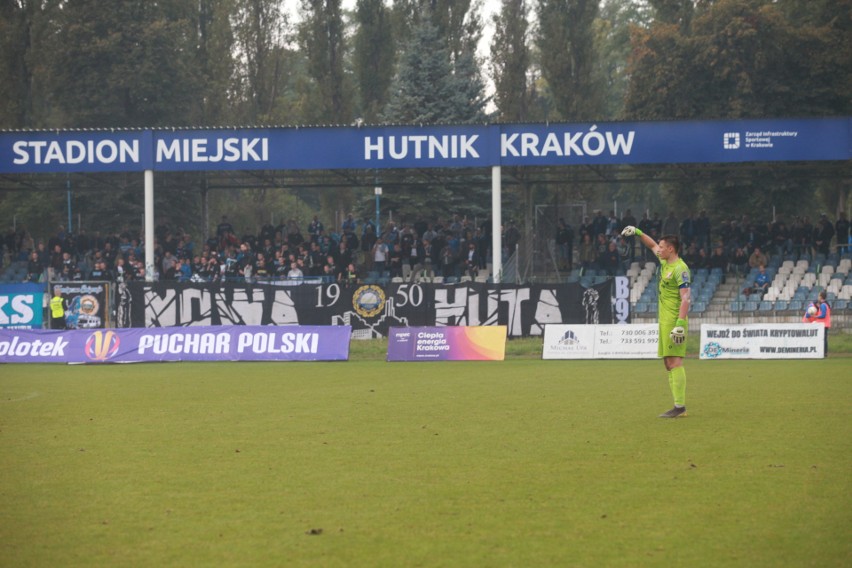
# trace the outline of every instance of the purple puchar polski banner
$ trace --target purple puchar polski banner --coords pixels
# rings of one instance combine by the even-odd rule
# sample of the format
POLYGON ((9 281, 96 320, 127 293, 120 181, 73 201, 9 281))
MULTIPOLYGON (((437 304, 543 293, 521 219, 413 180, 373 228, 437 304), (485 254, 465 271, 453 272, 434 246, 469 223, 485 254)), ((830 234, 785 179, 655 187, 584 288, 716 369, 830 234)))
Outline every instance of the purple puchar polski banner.
POLYGON ((502 361, 505 357, 505 346, 507 334, 507 326, 454 326, 450 327, 398 327, 390 328, 387 361, 502 361))
POLYGON ((200 361, 348 361, 351 326, 202 326, 187 328, 143 328, 53 331, 47 330, 0 330, 0 363, 115 363, 200 361))

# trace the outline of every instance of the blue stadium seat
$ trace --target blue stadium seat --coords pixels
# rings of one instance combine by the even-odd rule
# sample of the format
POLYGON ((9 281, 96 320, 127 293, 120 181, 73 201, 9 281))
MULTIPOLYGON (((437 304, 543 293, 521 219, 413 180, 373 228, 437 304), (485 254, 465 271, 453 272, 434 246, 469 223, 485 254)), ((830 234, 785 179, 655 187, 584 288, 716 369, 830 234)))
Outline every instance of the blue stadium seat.
POLYGON ((730 307, 731 312, 741 312, 743 309, 743 302, 740 302, 735 300, 731 302, 730 307))
POLYGON ((790 301, 788 305, 788 311, 799 312, 803 311, 804 307, 803 301, 798 300, 794 300, 790 301))
POLYGON ((778 311, 786 311, 788 308, 788 301, 784 300, 777 300, 775 303, 775 309, 778 311))
POLYGON ((639 301, 641 302, 637 302, 633 309, 634 314, 635 313, 647 313, 649 308, 649 304, 647 302, 643 302, 639 301))
POLYGON ((691 310, 693 313, 700 314, 705 312, 706 310, 706 303, 704 302, 699 301, 697 302, 691 306, 691 310))
POLYGON ((850 304, 848 300, 838 300, 832 304, 832 309, 840 311, 841 310, 847 310, 850 306, 850 304))
POLYGON ((764 300, 759 303, 758 310, 762 312, 766 312, 774 310, 773 309, 773 303, 770 301, 764 300))
POLYGON ((758 302, 756 301, 747 301, 743 306, 743 311, 752 312, 756 311, 758 308, 758 302))

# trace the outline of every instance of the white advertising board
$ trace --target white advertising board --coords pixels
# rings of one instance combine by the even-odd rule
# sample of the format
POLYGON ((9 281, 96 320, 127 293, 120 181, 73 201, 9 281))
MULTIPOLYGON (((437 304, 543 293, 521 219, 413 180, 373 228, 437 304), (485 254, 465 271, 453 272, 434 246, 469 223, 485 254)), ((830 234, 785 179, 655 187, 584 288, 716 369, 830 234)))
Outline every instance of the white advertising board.
POLYGON ((658 324, 611 324, 587 325, 579 324, 573 325, 556 324, 545 326, 542 359, 650 359, 657 358, 658 340, 658 324))
POLYGON ((824 328, 822 324, 793 323, 791 324, 764 324, 730 325, 702 324, 701 333, 700 359, 783 359, 824 358, 824 328))

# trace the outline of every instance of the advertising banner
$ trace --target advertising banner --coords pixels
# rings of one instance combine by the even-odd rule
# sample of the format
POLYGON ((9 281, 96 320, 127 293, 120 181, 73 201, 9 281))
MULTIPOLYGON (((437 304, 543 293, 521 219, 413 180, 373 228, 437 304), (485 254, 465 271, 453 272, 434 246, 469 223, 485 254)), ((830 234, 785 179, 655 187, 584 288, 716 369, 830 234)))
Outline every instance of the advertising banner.
POLYGON ((335 361, 348 360, 351 328, 347 326, 331 327, 299 326, 281 327, 259 326, 219 326, 163 329, 129 329, 52 331, 48 330, 0 330, 0 363, 116 363, 198 361, 335 361))
POLYGON ((544 325, 555 323, 611 323, 628 317, 628 312, 618 312, 621 306, 629 306, 629 302, 613 300, 614 281, 609 280, 586 289, 578 283, 549 285, 497 285, 478 283, 451 285, 411 284, 316 285, 308 284, 283 287, 237 284, 153 283, 133 282, 118 290, 118 324, 127 323, 132 327, 161 327, 211 325, 346 325, 352 327, 353 339, 386 338, 391 327, 448 326, 483 326, 506 325, 510 337, 542 335, 544 325))
POLYGON ((109 317, 110 311, 109 307, 111 282, 92 281, 94 282, 65 282, 52 284, 51 298, 56 288, 60 288, 62 296, 66 302, 65 320, 67 329, 91 329, 104 328, 110 325, 109 317))
POLYGON ((723 325, 701 324, 701 338, 700 359, 808 359, 824 357, 824 326, 820 324, 791 323, 793 324, 767 324, 723 325))
POLYGON ((25 284, 18 284, 0 285, 0 329, 40 329, 43 324, 44 286, 40 284, 29 283, 25 284))
POLYGON ((602 325, 549 325, 545 327, 543 344, 542 359, 650 359, 657 358, 658 348, 658 324, 602 325))
POLYGON ((100 172, 266 170, 282 170, 424 168, 465 168, 498 166, 531 166, 684 163, 715 163, 767 161, 847 160, 850 156, 849 117, 744 120, 465 125, 420 125, 164 130, 36 131, 0 133, 0 173, 100 172))
POLYGON ((388 340, 387 360, 392 362, 409 361, 501 361, 505 359, 505 346, 508 329, 504 326, 490 326, 488 327, 423 327, 391 328, 388 340))

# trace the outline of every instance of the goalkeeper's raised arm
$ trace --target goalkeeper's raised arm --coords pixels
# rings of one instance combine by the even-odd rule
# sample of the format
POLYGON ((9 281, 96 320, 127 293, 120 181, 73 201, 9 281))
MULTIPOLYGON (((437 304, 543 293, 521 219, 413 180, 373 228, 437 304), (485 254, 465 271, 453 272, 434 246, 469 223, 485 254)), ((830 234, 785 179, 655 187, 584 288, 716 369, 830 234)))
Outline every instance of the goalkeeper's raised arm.
POLYGON ((642 244, 659 256, 658 252, 659 246, 657 242, 648 235, 635 226, 629 225, 622 230, 621 235, 626 237, 635 235, 638 236, 642 244))

